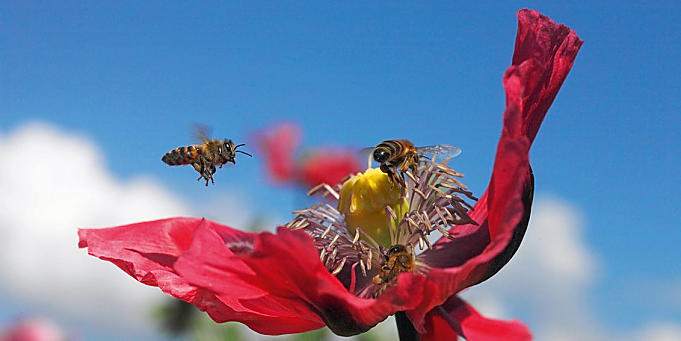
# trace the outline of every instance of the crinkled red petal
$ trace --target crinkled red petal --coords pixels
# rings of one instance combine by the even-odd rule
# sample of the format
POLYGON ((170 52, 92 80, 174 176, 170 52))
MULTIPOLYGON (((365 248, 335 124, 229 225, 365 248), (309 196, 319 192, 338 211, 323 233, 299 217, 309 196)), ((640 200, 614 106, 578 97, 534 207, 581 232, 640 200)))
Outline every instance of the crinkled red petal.
MULTIPOLYGON (((299 315, 313 313, 315 317, 320 317, 338 335, 353 335, 367 330, 390 315, 409 306, 414 291, 421 289, 424 278, 416 280, 377 299, 362 299, 352 294, 322 265, 312 239, 304 232, 280 228, 277 234, 261 233, 254 236, 252 250, 230 254, 226 245, 221 245, 217 238, 198 237, 195 239, 203 243, 212 238, 213 242, 210 246, 197 247, 197 252, 191 250, 180 257, 175 267, 180 275, 194 285, 207 288, 223 297, 231 297, 242 302, 251 298, 237 291, 232 284, 238 280, 241 286, 248 288, 256 288, 270 295, 289 300, 291 309, 295 309, 299 315), (214 250, 212 254, 198 251, 204 249, 214 250), (247 268, 236 268, 234 264, 245 264, 247 268)), ((261 302, 253 302, 252 309, 257 309, 261 302)))
POLYGON ((420 255, 420 259, 434 267, 428 274, 428 280, 437 283, 439 297, 434 295, 422 300, 418 307, 407 314, 418 331, 423 331, 423 320, 425 313, 461 290, 488 278, 502 267, 516 251, 527 227, 532 198, 533 182, 528 156, 531 144, 548 109, 570 69, 582 42, 572 30, 551 20, 535 11, 522 10, 518 12, 519 25, 513 64, 505 73, 503 83, 506 93, 506 107, 501 138, 498 145, 493 172, 488 189, 475 206, 471 216, 479 225, 458 226, 452 229, 452 234, 459 240, 441 239, 434 248, 420 255))
POLYGON ((533 338, 527 326, 516 320, 508 321, 486 318, 479 313, 471 306, 461 299, 456 296, 452 296, 448 301, 443 304, 441 308, 434 309, 426 315, 425 328, 426 332, 420 335, 420 340, 424 341, 437 340, 456 340, 457 336, 461 336, 470 341, 494 341, 498 340, 515 341, 528 341, 533 338))
POLYGON ((517 71, 525 78, 522 101, 523 121, 522 133, 532 142, 537 134, 542 121, 572 66, 580 47, 584 43, 578 37, 576 33, 568 27, 557 24, 549 18, 536 11, 524 9, 518 12, 518 30, 512 64, 521 70, 517 71))
POLYGON ((301 129, 298 125, 291 123, 282 123, 266 131, 256 134, 257 145, 265 164, 268 174, 274 181, 284 183, 293 181, 297 172, 297 167, 294 158, 294 154, 299 145, 301 133, 301 129))
POLYGON ((280 228, 277 234, 265 233, 255 234, 242 232, 207 220, 188 218, 172 218, 105 229, 81 229, 79 246, 88 248, 89 254, 112 262, 138 280, 148 285, 157 286, 165 292, 190 303, 207 312, 216 322, 239 321, 258 332, 271 335, 300 332, 318 328, 326 324, 339 335, 353 335, 365 331, 395 312, 413 307, 413 293, 429 286, 424 277, 405 278, 404 285, 392 287, 378 299, 362 299, 352 294, 322 265, 311 238, 304 232, 280 228))
POLYGON ((341 180, 349 175, 359 173, 362 169, 361 164, 355 153, 346 151, 320 150, 309 153, 299 164, 299 179, 306 187, 312 187, 324 183, 328 184, 332 186, 338 184, 341 180))
MULTIPOLYGON (((324 325, 320 318, 310 310, 307 304, 298 299, 274 296, 257 285, 252 285, 235 275, 211 278, 215 285, 197 286, 175 268, 182 264, 186 265, 183 255, 231 259, 235 253, 251 251, 256 235, 236 230, 204 219, 188 218, 173 218, 104 229, 79 229, 80 247, 87 247, 89 254, 110 261, 144 284, 158 287, 163 291, 196 306, 207 313, 217 322, 240 321, 259 333, 272 335, 301 332, 319 328, 324 325), (217 285, 219 290, 214 290, 217 285)), ((252 271, 242 262, 231 260, 228 264, 232 272, 247 273, 252 271)), ((200 268, 195 271, 203 274, 210 273, 211 268, 200 268)))

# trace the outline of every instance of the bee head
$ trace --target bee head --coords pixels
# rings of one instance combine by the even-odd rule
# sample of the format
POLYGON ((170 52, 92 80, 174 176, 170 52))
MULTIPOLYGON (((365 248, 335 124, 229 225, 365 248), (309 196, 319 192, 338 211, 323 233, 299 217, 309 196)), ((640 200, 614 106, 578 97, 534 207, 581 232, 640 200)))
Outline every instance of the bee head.
POLYGON ((391 255, 402 252, 407 252, 407 250, 406 246, 399 244, 395 244, 397 245, 393 245, 388 251, 388 255, 391 255))
POLYGON ((227 139, 225 139, 222 144, 222 145, 218 147, 218 151, 222 158, 225 160, 233 162, 234 158, 234 151, 235 149, 234 144, 231 140, 227 139))
POLYGON ((387 161, 390 155, 388 151, 382 148, 376 148, 373 153, 373 157, 376 162, 381 163, 387 161))

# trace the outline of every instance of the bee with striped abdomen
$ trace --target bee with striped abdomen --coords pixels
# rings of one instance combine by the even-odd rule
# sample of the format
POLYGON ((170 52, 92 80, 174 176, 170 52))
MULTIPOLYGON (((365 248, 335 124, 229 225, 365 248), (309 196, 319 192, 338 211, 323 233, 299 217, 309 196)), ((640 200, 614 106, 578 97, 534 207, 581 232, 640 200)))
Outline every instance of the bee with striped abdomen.
POLYGON ((421 162, 421 158, 429 159, 436 156, 447 158, 455 157, 461 153, 461 149, 457 147, 448 145, 439 145, 420 147, 415 147, 413 143, 404 139, 399 140, 387 140, 382 142, 372 149, 372 155, 373 159, 380 164, 380 169, 389 176, 391 180, 404 185, 404 179, 402 175, 410 169, 412 173, 415 173, 419 163, 421 162), (399 170, 400 175, 396 174, 399 170))
POLYGON ((373 277, 372 281, 375 285, 380 286, 374 294, 376 296, 383 292, 386 288, 396 283, 398 275, 403 272, 413 272, 415 267, 415 255, 412 247, 399 244, 397 244, 390 247, 385 255, 385 261, 379 270, 378 274, 373 277))
POLYGON ((201 144, 179 147, 168 152, 162 157, 162 161, 171 166, 191 164, 192 166, 200 175, 197 180, 205 179, 207 187, 209 181, 214 182, 213 175, 216 171, 216 166, 221 168, 223 164, 230 162, 235 164, 236 152, 242 153, 250 157, 253 155, 237 149, 245 144, 235 145, 233 141, 229 139, 209 139, 206 129, 200 128, 198 131, 198 136, 202 142, 201 144))

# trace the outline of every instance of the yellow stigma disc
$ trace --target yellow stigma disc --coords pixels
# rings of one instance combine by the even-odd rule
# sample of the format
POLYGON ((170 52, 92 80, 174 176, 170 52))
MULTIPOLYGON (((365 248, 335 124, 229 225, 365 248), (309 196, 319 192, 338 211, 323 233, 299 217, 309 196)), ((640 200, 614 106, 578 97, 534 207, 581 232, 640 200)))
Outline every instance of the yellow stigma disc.
POLYGON ((355 233, 356 228, 359 227, 381 245, 391 246, 390 233, 390 228, 394 228, 404 216, 408 210, 408 204, 406 198, 402 196, 400 187, 391 182, 387 174, 376 168, 370 168, 365 172, 356 175, 343 184, 340 194, 338 209, 344 215, 347 226, 351 233, 355 233), (386 213, 385 206, 390 206, 397 216, 397 220, 391 222, 386 213))

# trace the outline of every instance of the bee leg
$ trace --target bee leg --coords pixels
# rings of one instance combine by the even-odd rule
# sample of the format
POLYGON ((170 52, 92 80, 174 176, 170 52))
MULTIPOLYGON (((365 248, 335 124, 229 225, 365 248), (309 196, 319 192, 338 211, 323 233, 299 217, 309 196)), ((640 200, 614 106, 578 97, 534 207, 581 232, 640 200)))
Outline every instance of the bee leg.
POLYGON ((412 175, 416 175, 417 169, 417 165, 418 164, 414 163, 412 164, 411 164, 409 168, 411 171, 412 175))
POLYGON ((210 163, 206 160, 204 160, 202 176, 206 181, 206 186, 208 186, 208 182, 214 183, 213 177, 213 173, 214 175, 216 171, 215 165, 214 165, 210 163))
POLYGON ((214 183, 211 171, 212 170, 204 165, 204 172, 202 173, 202 177, 206 180, 206 184, 204 185, 208 186, 208 182, 210 181, 214 183))
POLYGON ((192 164, 193 168, 201 175, 197 178, 197 181, 201 181, 199 180, 204 179, 206 180, 206 185, 207 187, 208 183, 209 178, 210 180, 211 174, 207 173, 207 165, 209 165, 209 163, 207 159, 202 155, 200 155, 199 158, 199 162, 193 162, 192 164))
POLYGON ((201 175, 197 178, 197 181, 201 181, 200 180, 205 177, 204 174, 204 169, 203 165, 198 163, 199 162, 194 162, 190 165, 201 175))
POLYGON ((196 162, 194 162, 191 164, 192 166, 197 172, 202 173, 202 168, 200 164, 196 162))
POLYGON ((206 180, 206 185, 207 187, 207 183, 209 178, 207 177, 206 177, 205 173, 201 173, 199 177, 198 176, 197 181, 201 181, 199 180, 204 179, 206 180))
POLYGON ((403 174, 401 174, 398 176, 396 175, 397 180, 396 181, 398 185, 399 187, 400 185, 400 193, 401 197, 404 197, 406 193, 406 182, 403 174))
POLYGON ((381 165, 380 169, 385 173, 388 175, 389 179, 393 185, 398 183, 399 182, 398 177, 395 170, 391 167, 383 165, 381 165))
POLYGON ((381 164, 379 168, 382 171, 388 175, 389 179, 393 184, 395 183, 394 181, 396 180, 395 171, 392 166, 390 166, 387 164, 381 164))
POLYGON ((206 180, 206 184, 204 185, 208 186, 208 182, 211 181, 212 181, 212 174, 209 173, 209 170, 204 167, 204 170, 201 176, 203 178, 206 180))

